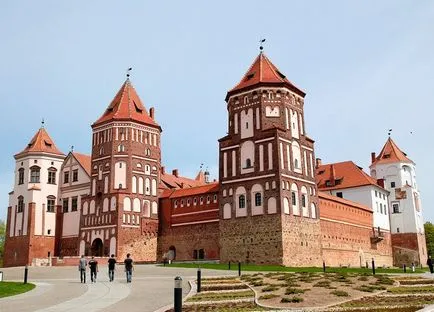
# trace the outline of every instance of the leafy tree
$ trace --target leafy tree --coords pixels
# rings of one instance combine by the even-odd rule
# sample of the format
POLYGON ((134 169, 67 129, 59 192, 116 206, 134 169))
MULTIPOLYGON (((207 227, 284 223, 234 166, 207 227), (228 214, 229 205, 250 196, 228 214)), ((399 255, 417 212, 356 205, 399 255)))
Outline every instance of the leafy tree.
POLYGON ((426 243, 427 251, 428 255, 434 256, 434 226, 431 222, 427 222, 424 224, 426 243))
POLYGON ((0 263, 3 257, 4 252, 5 234, 6 226, 4 221, 0 219, 0 263))

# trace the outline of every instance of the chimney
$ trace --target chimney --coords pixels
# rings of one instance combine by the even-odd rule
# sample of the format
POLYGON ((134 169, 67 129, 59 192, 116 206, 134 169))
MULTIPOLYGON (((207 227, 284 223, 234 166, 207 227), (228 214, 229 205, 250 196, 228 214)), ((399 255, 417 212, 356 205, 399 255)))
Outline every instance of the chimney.
POLYGON ((154 119, 154 115, 155 111, 154 107, 151 107, 149 110, 149 114, 151 119, 154 119))
POLYGON ((322 163, 321 158, 316 158, 316 168, 320 168, 318 167, 321 166, 322 163))
POLYGON ((335 176, 336 178, 335 168, 333 164, 332 163, 330 170, 330 181, 333 186, 335 185, 335 176))
POLYGON ((377 179, 377 185, 382 186, 380 187, 384 188, 384 179, 377 179))
POLYGON ((173 176, 178 177, 178 169, 173 169, 172 171, 172 175, 175 175, 173 176))
POLYGON ((375 152, 371 152, 371 163, 375 163, 374 162, 376 158, 376 153, 375 152))
POLYGON ((160 168, 161 175, 162 173, 164 176, 165 172, 165 168, 166 167, 162 166, 160 168))

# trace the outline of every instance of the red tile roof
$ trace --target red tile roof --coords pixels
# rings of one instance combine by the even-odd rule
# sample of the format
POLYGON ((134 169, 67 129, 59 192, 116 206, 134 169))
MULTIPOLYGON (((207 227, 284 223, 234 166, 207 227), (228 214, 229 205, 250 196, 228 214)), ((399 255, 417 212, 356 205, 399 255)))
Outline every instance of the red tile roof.
POLYGON ((374 185, 380 187, 375 179, 371 177, 362 170, 362 168, 357 166, 354 162, 350 161, 321 165, 316 169, 316 181, 317 185, 320 190, 325 190, 340 189, 349 188, 367 185, 374 185))
POLYGON ((329 200, 348 205, 365 210, 366 211, 372 212, 371 208, 370 208, 367 206, 345 199, 335 196, 328 194, 324 192, 319 191, 318 193, 318 197, 321 199, 329 200))
POLYGON ((384 163, 406 162, 413 163, 407 156, 404 152, 402 152, 393 140, 389 137, 380 153, 375 159, 371 166, 375 164, 384 163))
POLYGON ((122 86, 112 101, 103 114, 98 120, 94 122, 93 126, 112 120, 130 120, 145 124, 152 126, 159 127, 159 126, 148 114, 143 104, 131 83, 129 79, 127 79, 122 86))
POLYGON ((91 175, 91 156, 89 155, 73 152, 73 155, 83 168, 90 177, 91 175))
POLYGON ((305 92, 300 89, 287 79, 267 57, 261 52, 250 67, 239 83, 233 88, 229 91, 226 97, 226 100, 236 91, 244 90, 250 87, 262 84, 269 85, 279 85, 288 87, 290 90, 294 91, 304 97, 305 92))
POLYGON ((20 152, 15 155, 15 157, 23 156, 28 153, 46 153, 65 156, 59 149, 58 149, 46 130, 41 127, 36 133, 30 141, 26 148, 20 152))
POLYGON ((176 176, 171 174, 166 173, 162 173, 161 175, 161 179, 160 188, 178 189, 179 188, 188 188, 198 186, 205 184, 205 182, 204 181, 196 180, 180 176, 176 176))
POLYGON ((163 194, 159 197, 163 198, 166 197, 175 198, 198 195, 203 194, 214 192, 218 192, 219 190, 219 184, 218 182, 215 182, 211 183, 199 186, 186 188, 182 188, 173 190, 170 192, 163 192, 163 194))

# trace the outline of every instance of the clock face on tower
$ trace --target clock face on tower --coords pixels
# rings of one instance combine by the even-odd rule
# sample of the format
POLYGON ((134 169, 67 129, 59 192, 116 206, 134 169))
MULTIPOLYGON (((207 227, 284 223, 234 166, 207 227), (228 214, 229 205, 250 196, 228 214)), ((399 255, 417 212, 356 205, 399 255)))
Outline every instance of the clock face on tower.
POLYGON ((273 107, 269 106, 267 106, 266 109, 266 117, 280 117, 280 111, 278 106, 273 107))

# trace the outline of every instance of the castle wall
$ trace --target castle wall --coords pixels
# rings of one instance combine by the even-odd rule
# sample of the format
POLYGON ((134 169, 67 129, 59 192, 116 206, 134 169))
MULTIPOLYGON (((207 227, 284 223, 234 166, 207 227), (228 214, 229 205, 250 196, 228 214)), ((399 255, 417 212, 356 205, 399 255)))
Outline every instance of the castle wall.
POLYGON ((427 258, 426 245, 425 234, 415 233, 396 233, 391 235, 393 249, 394 265, 397 266, 403 266, 405 263, 408 267, 411 263, 415 263, 415 265, 426 265, 427 258))

